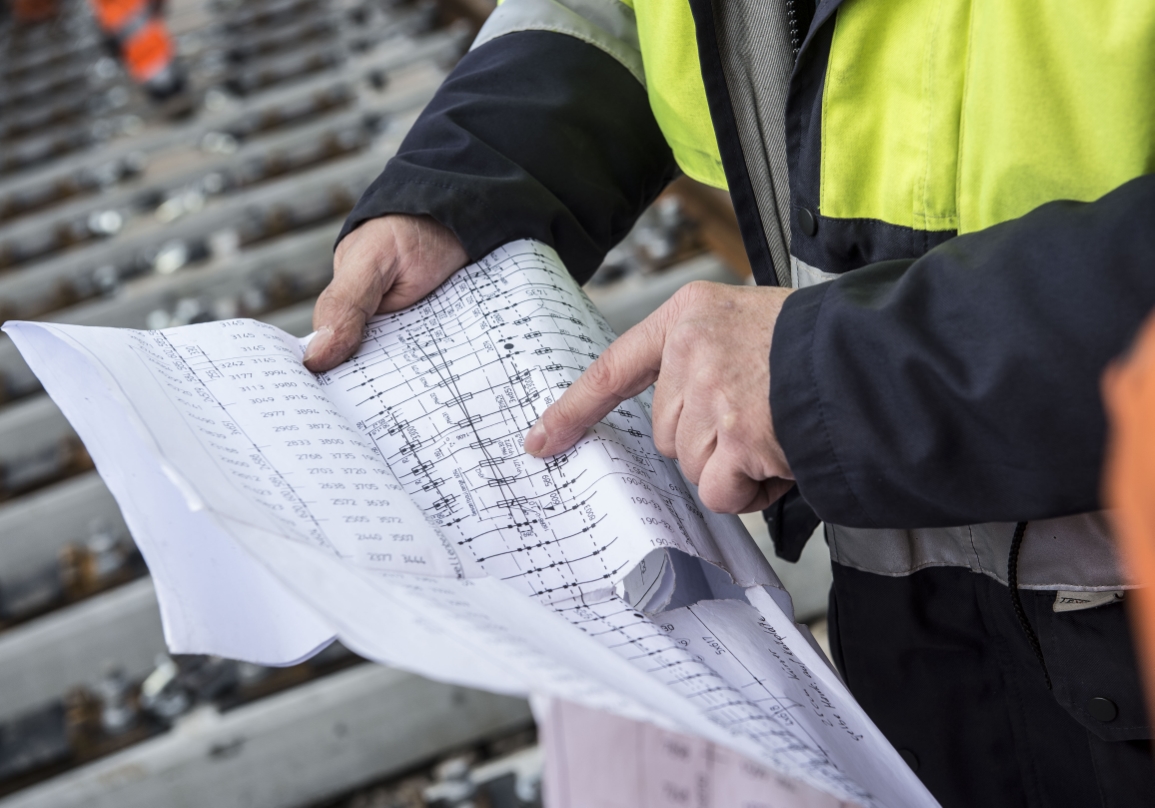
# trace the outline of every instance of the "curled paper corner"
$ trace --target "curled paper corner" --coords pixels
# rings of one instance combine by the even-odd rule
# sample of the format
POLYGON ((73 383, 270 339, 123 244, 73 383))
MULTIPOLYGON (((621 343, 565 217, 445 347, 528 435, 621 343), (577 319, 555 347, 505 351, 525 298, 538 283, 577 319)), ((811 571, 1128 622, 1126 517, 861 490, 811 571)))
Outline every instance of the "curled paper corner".
POLYGON ((206 506, 192 485, 167 462, 161 462, 161 469, 167 478, 177 489, 191 512, 205 511, 206 506))

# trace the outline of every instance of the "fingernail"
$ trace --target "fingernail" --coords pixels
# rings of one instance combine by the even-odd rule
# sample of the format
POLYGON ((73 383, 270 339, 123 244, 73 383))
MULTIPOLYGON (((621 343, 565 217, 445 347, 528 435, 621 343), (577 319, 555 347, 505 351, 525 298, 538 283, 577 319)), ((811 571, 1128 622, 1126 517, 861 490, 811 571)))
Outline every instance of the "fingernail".
POLYGON ((537 457, 546 444, 548 436, 542 422, 538 421, 528 432, 524 441, 524 450, 529 454, 537 457))
POLYGON ((302 361, 307 364, 312 360, 326 347, 331 339, 334 330, 329 326, 322 326, 314 335, 308 344, 302 361))

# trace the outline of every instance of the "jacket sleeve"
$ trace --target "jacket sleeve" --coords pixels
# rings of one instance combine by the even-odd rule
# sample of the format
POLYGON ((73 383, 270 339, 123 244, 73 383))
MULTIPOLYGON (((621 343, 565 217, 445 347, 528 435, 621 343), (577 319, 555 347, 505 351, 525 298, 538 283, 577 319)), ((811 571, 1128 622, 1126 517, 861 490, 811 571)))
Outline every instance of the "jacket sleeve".
POLYGON ((1146 314, 1155 306, 1155 174, 1136 178, 1093 203, 1051 202, 1016 220, 948 241, 917 260, 878 263, 790 295, 776 326, 771 354, 771 402, 775 429, 805 499, 822 519, 847 526, 907 528, 1037 519, 1098 509, 1106 427, 1099 380, 1109 360, 1125 351, 1146 314))
POLYGON ((337 241, 364 221, 390 213, 426 214, 452 229, 474 261, 508 241, 531 237, 554 247, 578 282, 585 282, 601 262, 606 252, 626 234, 639 215, 675 174, 675 162, 651 112, 642 79, 632 12, 617 0, 585 0, 584 16, 552 0, 507 0, 487 22, 472 50, 463 57, 409 132, 400 149, 360 199, 347 220, 337 241))

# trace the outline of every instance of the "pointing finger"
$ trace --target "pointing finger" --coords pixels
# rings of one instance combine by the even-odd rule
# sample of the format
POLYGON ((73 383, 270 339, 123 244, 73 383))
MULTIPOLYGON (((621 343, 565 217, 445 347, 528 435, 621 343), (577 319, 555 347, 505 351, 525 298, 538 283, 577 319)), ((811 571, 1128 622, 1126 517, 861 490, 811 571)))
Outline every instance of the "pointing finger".
POLYGON ((638 394, 655 382, 660 368, 667 321, 669 313, 664 306, 643 321, 629 330, 607 348, 602 354, 557 401, 548 408, 527 435, 524 446, 527 453, 537 457, 547 457, 569 449, 582 437, 587 429, 598 422, 623 401, 638 394))

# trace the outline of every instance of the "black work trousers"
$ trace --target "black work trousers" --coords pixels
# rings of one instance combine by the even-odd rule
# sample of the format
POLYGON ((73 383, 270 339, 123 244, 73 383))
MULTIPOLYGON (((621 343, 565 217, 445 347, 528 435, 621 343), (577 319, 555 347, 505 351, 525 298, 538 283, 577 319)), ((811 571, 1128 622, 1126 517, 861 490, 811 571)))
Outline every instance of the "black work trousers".
POLYGON ((1115 604, 1077 612, 1053 613, 1054 592, 1021 591, 1026 616, 1039 640, 1051 686, 1013 607, 1008 588, 987 576, 956 567, 929 568, 904 577, 880 576, 835 564, 830 603, 830 640, 834 660, 855 697, 945 808, 1129 808, 1155 805, 1155 777, 1149 719, 1143 703, 1124 606, 1115 604))

